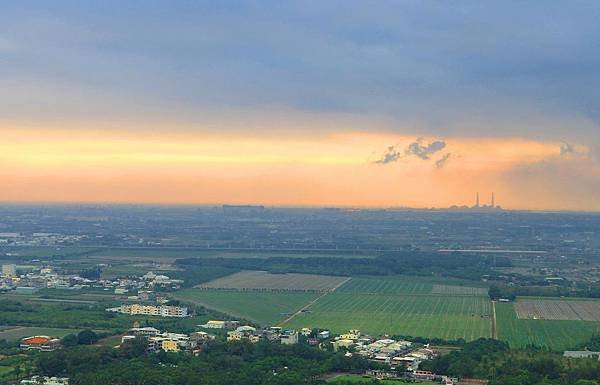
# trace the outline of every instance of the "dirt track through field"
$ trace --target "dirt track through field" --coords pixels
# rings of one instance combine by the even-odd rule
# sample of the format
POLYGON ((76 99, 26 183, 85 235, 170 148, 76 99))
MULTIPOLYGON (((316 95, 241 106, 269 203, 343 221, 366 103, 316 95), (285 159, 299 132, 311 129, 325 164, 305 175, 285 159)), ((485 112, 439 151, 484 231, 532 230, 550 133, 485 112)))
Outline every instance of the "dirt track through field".
POLYGON ((291 315, 276 325, 277 326, 282 326, 293 319, 295 317, 300 314, 301 314, 311 306, 317 302, 322 298, 333 292, 340 287, 346 283, 352 278, 350 277, 346 278, 346 279, 335 286, 330 292, 326 292, 311 301, 296 312, 291 315))

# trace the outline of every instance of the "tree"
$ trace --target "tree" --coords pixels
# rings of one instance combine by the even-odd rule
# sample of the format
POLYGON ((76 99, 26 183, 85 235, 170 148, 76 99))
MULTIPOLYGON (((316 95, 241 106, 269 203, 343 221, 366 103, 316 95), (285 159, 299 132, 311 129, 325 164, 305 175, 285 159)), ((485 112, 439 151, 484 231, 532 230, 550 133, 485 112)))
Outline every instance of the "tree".
POLYGON ((79 342, 78 336, 77 336, 73 334, 69 334, 62 338, 61 342, 64 347, 71 347, 75 346, 80 343, 79 342))
POLYGON ((91 345, 96 343, 99 339, 99 338, 95 332, 89 329, 87 329, 80 332, 77 337, 78 339, 78 343, 81 345, 91 345))

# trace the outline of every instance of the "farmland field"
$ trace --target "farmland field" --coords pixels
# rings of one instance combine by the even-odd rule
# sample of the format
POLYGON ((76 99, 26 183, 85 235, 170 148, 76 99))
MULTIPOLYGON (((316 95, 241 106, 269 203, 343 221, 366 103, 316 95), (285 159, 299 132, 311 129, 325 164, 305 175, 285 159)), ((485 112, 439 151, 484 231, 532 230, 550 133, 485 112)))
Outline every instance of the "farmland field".
POLYGON ((334 289, 349 279, 346 277, 291 273, 283 274, 274 274, 262 271, 242 271, 199 285, 200 288, 217 289, 259 290, 277 290, 300 291, 328 291, 334 289))
POLYGON ((266 325, 274 324, 283 319, 290 313, 297 311, 312 300, 318 297, 319 293, 289 292, 271 292, 249 291, 217 290, 189 289, 184 289, 173 294, 178 299, 207 307, 218 311, 266 325))
POLYGON ((522 347, 528 345, 535 345, 557 350, 561 350, 573 348, 578 344, 586 341, 595 333, 600 333, 600 322, 595 322, 575 320, 521 319, 518 318, 512 303, 496 303, 497 329, 498 338, 507 342, 514 347, 522 347))
POLYGON ((481 296, 486 296, 488 291, 484 288, 463 286, 452 285, 438 284, 434 284, 431 291, 434 294, 462 295, 481 296))
POLYGON ((491 332, 490 311, 490 301, 485 297, 426 295, 402 295, 345 293, 336 291, 320 299, 308 308, 309 312, 297 316, 284 325, 292 328, 313 327, 326 328, 338 333, 355 328, 372 335, 393 334, 454 339, 461 338, 472 340, 481 337, 489 337, 491 332))
POLYGON ((336 290, 337 292, 358 293, 389 294, 427 294, 431 293, 432 285, 429 281, 412 277, 394 276, 396 277, 354 277, 348 282, 336 290))
POLYGON ((416 294, 459 295, 487 296, 487 287, 473 287, 479 282, 466 282, 454 279, 449 280, 445 279, 426 277, 395 276, 385 277, 374 277, 365 276, 361 277, 352 277, 352 279, 337 290, 339 292, 352 292, 382 294, 416 294))
POLYGON ((517 316, 520 319, 547 320, 570 320, 593 321, 600 321, 600 301, 586 300, 530 299, 519 299, 514 305, 517 316))
POLYGON ((68 334, 76 334, 82 329, 70 329, 54 328, 32 327, 10 327, 12 328, 0 330, 0 340, 5 340, 10 341, 19 340, 22 338, 34 335, 44 335, 54 337, 63 337, 68 334))

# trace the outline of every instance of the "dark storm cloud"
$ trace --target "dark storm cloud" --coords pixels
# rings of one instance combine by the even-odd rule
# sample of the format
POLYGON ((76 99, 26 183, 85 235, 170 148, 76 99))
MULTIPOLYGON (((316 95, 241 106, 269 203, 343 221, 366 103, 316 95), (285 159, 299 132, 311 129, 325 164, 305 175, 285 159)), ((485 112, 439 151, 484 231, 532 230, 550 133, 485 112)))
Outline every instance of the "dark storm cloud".
POLYGON ((544 0, 483 2, 391 1, 265 2, 158 1, 154 2, 108 0, 100 3, 67 1, 61 2, 7 1, 2 3, 0 30, 0 118, 11 119, 27 116, 32 118, 162 116, 198 117, 211 110, 248 109, 269 113, 273 107, 310 113, 347 113, 370 116, 385 116, 397 122, 415 122, 429 135, 509 135, 562 138, 582 142, 597 134, 600 108, 600 3, 594 0, 571 3, 544 0))

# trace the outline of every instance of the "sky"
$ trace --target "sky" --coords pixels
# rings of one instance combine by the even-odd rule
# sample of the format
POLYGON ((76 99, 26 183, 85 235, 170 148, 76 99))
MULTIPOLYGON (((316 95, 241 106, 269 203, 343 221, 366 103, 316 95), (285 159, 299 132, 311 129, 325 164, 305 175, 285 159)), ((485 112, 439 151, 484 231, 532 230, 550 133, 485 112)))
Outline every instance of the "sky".
POLYGON ((0 202, 84 202, 213 204, 230 203, 296 206, 413 207, 442 207, 473 204, 478 191, 484 204, 495 191, 497 204, 514 209, 600 211, 600 4, 596 1, 446 1, 54 1, 6 1, 0 2, 0 202))

